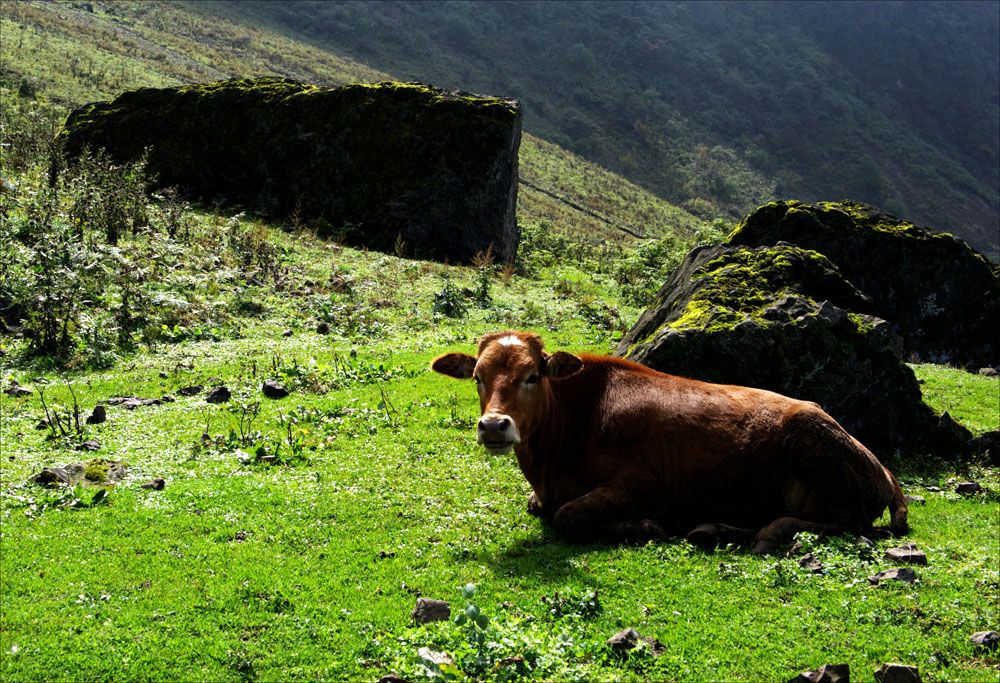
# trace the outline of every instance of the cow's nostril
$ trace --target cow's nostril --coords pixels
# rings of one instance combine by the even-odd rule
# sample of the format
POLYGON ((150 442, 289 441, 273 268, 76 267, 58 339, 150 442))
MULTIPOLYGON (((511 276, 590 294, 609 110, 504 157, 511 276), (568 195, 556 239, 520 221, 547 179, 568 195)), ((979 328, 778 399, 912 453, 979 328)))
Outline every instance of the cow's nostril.
POLYGON ((487 432, 502 433, 507 431, 512 424, 512 420, 507 417, 482 417, 477 425, 480 432, 487 432))

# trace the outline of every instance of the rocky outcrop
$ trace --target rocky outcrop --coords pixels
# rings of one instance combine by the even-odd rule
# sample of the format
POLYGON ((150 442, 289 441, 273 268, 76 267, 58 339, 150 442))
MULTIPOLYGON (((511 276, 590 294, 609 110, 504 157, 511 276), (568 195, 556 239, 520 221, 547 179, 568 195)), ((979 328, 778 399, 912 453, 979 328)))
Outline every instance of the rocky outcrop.
POLYGON ((882 459, 894 452, 955 454, 964 450, 971 434, 948 418, 939 418, 924 404, 914 374, 900 357, 906 347, 892 325, 874 314, 878 303, 855 286, 831 260, 816 251, 783 243, 764 247, 725 245, 695 249, 670 277, 648 309, 621 342, 617 353, 662 371, 713 382, 753 386, 818 403, 882 459))
POLYGON ((772 246, 784 241, 825 254, 851 283, 871 299, 870 313, 893 323, 909 359, 961 365, 973 370, 1000 363, 1000 282, 997 266, 950 234, 927 231, 864 204, 848 202, 805 204, 793 200, 769 203, 746 217, 728 239, 731 245, 772 246))
POLYGON ((143 89, 124 93, 113 101, 90 104, 71 113, 61 134, 70 158, 89 148, 103 148, 117 161, 137 160, 148 148, 148 168, 159 186, 176 186, 194 197, 240 205, 278 219, 293 215, 342 240, 382 251, 400 250, 421 257, 464 262, 492 248, 494 257, 504 262, 514 259, 519 233, 515 220, 517 161, 522 115, 517 101, 440 90, 417 83, 384 83, 325 88, 274 78, 255 80, 233 80, 177 88, 143 89))

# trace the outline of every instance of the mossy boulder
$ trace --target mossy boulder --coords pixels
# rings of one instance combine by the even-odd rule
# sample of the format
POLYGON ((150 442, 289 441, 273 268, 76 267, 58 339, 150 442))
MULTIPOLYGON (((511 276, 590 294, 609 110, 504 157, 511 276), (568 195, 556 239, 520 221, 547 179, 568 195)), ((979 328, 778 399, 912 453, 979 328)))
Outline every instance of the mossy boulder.
POLYGON ((491 248, 498 261, 513 260, 519 236, 515 218, 518 152, 522 115, 517 101, 440 90, 420 83, 385 83, 322 88, 285 79, 267 78, 255 80, 238 79, 176 88, 142 89, 123 93, 113 101, 89 104, 71 113, 61 134, 67 155, 72 158, 86 149, 104 148, 117 161, 136 161, 148 147, 148 168, 160 187, 175 186, 193 197, 242 206, 276 219, 293 215, 351 243, 382 251, 400 250, 422 257, 463 262, 491 248))
POLYGON ((852 284, 872 300, 871 313, 892 323, 903 342, 908 359, 961 365, 971 369, 1000 365, 1000 282, 998 266, 950 234, 932 232, 863 204, 848 202, 805 204, 794 200, 768 203, 745 218, 729 238, 730 245, 771 246, 783 241, 825 254, 852 284))
POLYGON ((971 435, 948 418, 940 419, 922 401, 920 389, 912 370, 902 361, 903 343, 890 323, 872 314, 878 306, 821 253, 784 243, 765 247, 725 245, 699 248, 690 253, 661 289, 655 301, 623 339, 617 353, 664 372, 714 382, 758 387, 818 403, 882 459, 897 451, 908 453, 962 453, 971 435))

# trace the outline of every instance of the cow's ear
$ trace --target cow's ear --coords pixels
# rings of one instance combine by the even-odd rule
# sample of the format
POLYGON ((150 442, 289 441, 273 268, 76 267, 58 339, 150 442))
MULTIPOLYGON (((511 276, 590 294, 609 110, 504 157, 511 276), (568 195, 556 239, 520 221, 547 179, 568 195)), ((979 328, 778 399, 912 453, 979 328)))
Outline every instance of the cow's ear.
POLYGON ((463 379, 472 378, 476 363, 476 358, 467 354, 455 352, 442 355, 435 359, 431 365, 431 369, 439 373, 456 378, 463 379))
POLYGON ((583 365, 582 360, 576 356, 566 352, 558 351, 545 356, 545 369, 544 374, 550 377, 557 378, 562 378, 567 377, 575 373, 581 369, 583 365))

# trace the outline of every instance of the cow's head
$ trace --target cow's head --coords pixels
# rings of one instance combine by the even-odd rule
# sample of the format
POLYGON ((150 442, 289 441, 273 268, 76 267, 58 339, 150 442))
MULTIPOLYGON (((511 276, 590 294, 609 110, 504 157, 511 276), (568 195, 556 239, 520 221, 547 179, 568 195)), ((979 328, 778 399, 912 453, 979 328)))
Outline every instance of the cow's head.
POLYGON ((551 393, 548 383, 551 378, 564 378, 576 372, 582 367, 582 360, 567 352, 544 353, 542 340, 536 334, 521 332, 502 332, 483 336, 478 343, 478 358, 462 353, 448 353, 433 360, 432 370, 459 379, 475 378, 482 412, 477 429, 477 441, 493 454, 506 453, 533 432, 541 416, 547 411, 551 393))

